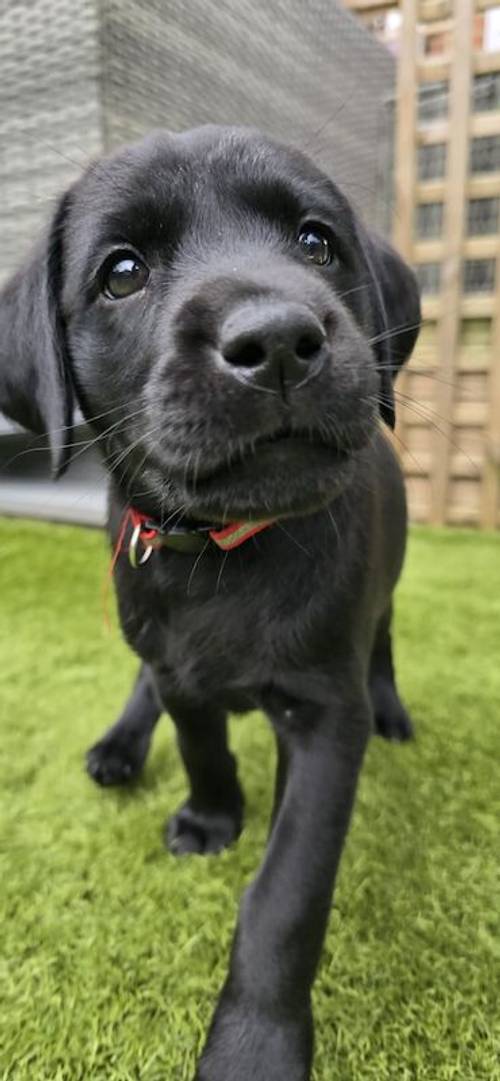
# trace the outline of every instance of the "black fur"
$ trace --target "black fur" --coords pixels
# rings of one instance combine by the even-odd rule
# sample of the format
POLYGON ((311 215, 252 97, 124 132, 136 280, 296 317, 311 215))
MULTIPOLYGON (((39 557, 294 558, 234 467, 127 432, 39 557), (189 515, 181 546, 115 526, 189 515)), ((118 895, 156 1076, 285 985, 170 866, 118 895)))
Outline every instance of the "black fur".
POLYGON ((77 401, 99 441, 112 478, 109 527, 115 543, 125 507, 133 505, 165 525, 181 513, 196 521, 277 518, 274 526, 227 555, 209 542, 200 555, 162 549, 137 571, 121 555, 114 570, 123 632, 143 664, 123 716, 88 753, 88 772, 101 784, 125 783, 141 771, 161 709, 170 711, 190 785, 189 799, 169 823, 166 840, 174 853, 217 851, 234 840, 242 827, 243 798, 226 738, 227 711, 264 708, 276 733, 278 765, 272 828, 262 867, 242 900, 229 971, 196 1075, 198 1081, 305 1081, 310 1075, 313 1042, 310 997, 363 755, 372 724, 388 739, 409 738, 411 724, 397 693, 391 657, 391 595, 403 562, 406 523, 404 491, 398 466, 377 416, 394 425, 393 377, 412 350, 420 317, 414 276, 389 246, 368 234, 337 187, 304 156, 250 131, 212 127, 174 136, 160 132, 89 169, 60 202, 48 240, 29 267, 9 282, 0 299, 0 406, 20 423, 50 433, 56 474, 67 463, 71 400, 77 401), (146 287, 120 301, 103 295, 105 263, 113 249, 132 249, 151 270, 146 287), (335 257, 329 266, 311 264, 297 239, 307 221, 329 234, 335 257))

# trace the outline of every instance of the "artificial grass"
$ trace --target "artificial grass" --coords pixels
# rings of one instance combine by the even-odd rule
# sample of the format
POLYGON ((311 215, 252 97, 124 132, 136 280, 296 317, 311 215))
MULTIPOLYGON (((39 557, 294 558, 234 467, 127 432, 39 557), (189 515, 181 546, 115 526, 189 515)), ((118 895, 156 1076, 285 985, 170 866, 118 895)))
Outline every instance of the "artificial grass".
MULTIPOLYGON (((238 897, 257 867, 265 838, 272 791, 272 739, 263 718, 255 714, 234 722, 232 738, 247 796, 247 826, 237 846, 220 857, 175 859, 163 850, 161 824, 182 799, 186 789, 169 721, 161 722, 143 779, 129 791, 98 790, 82 771, 83 752, 116 716, 137 665, 116 631, 109 636, 103 625, 100 588, 109 556, 101 533, 5 520, 0 526, 2 812, 0 994, 0 1079, 6 1081, 190 1081, 225 968, 238 897)), ((418 739, 411 747, 371 740, 314 997, 317 1026, 316 1081, 495 1081, 500 1078, 500 787, 497 780, 500 745, 500 537, 473 533, 414 530, 398 602, 397 650, 400 687, 416 722, 418 739)))

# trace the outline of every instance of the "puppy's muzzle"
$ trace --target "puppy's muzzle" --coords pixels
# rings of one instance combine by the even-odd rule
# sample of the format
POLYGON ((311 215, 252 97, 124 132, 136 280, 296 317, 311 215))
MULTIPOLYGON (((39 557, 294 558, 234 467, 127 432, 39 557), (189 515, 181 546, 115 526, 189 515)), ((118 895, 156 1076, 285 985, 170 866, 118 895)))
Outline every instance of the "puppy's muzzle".
POLYGON ((260 383, 272 388, 296 388, 313 374, 318 373, 330 354, 325 327, 311 310, 304 305, 280 300, 258 300, 242 304, 230 313, 223 324, 220 332, 219 347, 220 355, 226 363, 234 368, 251 370, 260 383))

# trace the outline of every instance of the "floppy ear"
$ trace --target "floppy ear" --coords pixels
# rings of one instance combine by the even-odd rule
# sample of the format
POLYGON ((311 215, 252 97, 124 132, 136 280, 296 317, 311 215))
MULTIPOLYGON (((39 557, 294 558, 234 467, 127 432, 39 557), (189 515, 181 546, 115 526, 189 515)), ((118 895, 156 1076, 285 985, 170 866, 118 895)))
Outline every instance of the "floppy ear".
POLYGON ((0 293, 0 408, 8 417, 34 432, 48 434, 51 451, 53 476, 57 478, 63 473, 69 461, 73 404, 65 330, 60 305, 62 277, 62 234, 70 196, 66 195, 60 200, 47 236, 30 262, 10 279, 0 293))
POLYGON ((386 241, 369 234, 362 245, 372 286, 372 294, 375 300, 375 347, 381 379, 381 392, 380 411, 383 419, 392 430, 395 426, 395 412, 393 382, 399 370, 410 357, 420 330, 421 314, 419 290, 415 275, 406 263, 386 241))

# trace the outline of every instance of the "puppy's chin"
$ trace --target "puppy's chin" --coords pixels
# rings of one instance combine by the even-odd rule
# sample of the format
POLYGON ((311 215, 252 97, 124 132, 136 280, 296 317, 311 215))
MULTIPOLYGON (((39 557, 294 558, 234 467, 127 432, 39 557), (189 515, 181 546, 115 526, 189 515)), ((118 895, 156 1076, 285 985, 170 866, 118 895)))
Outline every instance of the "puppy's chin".
POLYGON ((328 446, 303 440, 290 440, 287 446, 270 444, 256 447, 253 453, 196 480, 174 475, 167 470, 169 481, 169 501, 173 498, 193 518, 226 522, 242 519, 283 518, 306 515, 315 512, 332 502, 346 489, 353 477, 356 453, 337 453, 328 446))

